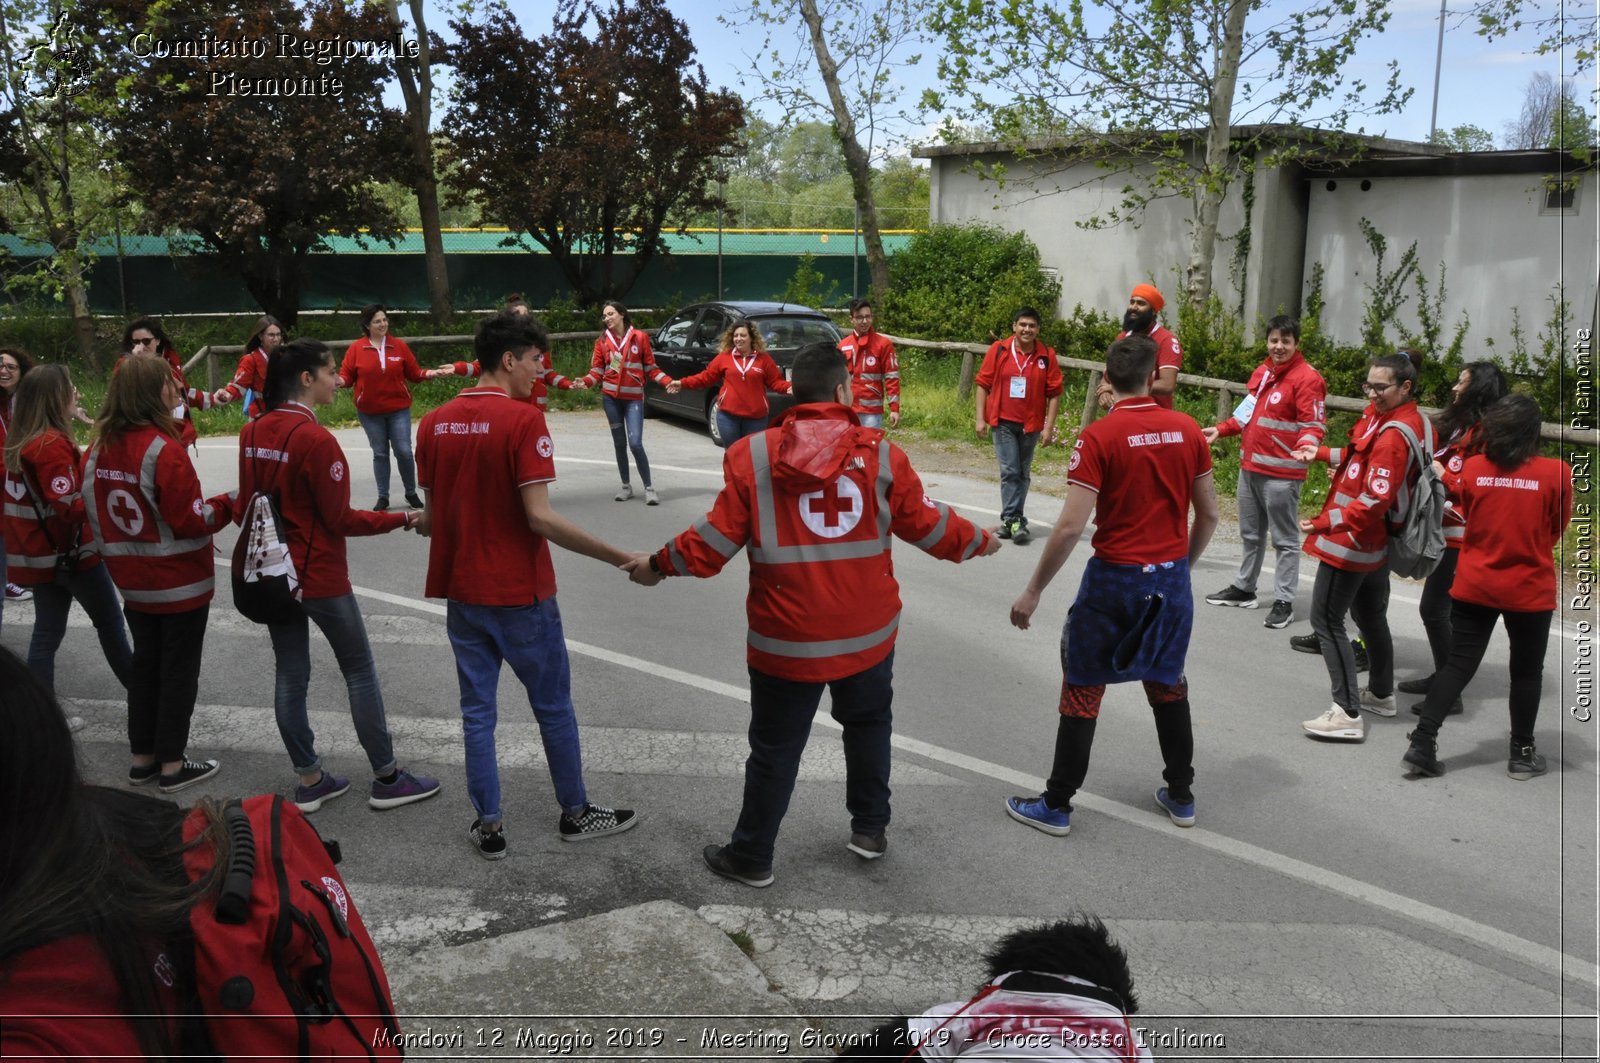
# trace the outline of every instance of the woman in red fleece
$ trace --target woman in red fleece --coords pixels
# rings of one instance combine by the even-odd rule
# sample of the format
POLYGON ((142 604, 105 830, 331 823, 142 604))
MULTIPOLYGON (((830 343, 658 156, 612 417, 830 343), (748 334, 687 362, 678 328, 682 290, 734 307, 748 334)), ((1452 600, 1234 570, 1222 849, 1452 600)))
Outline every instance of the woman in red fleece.
POLYGON ((1559 586, 1553 552, 1572 516, 1572 468, 1559 458, 1539 456, 1541 412, 1532 398, 1511 394, 1486 409, 1479 425, 1480 450, 1454 470, 1445 465, 1441 474, 1465 513, 1466 529, 1452 587, 1452 639, 1447 663, 1434 677, 1403 760, 1408 770, 1435 777, 1445 771, 1435 745, 1444 717, 1480 666, 1497 620, 1502 618, 1510 643, 1510 753, 1506 773, 1521 782, 1546 773, 1546 759, 1535 751, 1534 730, 1540 701, 1543 665, 1559 586))
POLYGON ((708 388, 720 382, 722 386, 718 396, 716 417, 720 443, 725 449, 741 438, 766 429, 769 415, 767 392, 791 393, 791 386, 767 351, 765 340, 749 320, 739 320, 721 336, 719 353, 703 371, 684 378, 668 386, 667 391, 674 394, 685 388, 693 390, 708 388))
POLYGON ((424 507, 417 491, 411 433, 412 396, 408 385, 448 374, 444 371, 422 369, 405 341, 390 335, 386 307, 372 303, 361 310, 360 319, 364 336, 349 345, 338 373, 342 386, 354 389, 354 403, 373 452, 373 469, 378 492, 375 512, 389 509, 391 448, 398 463, 407 504, 416 510, 424 507))
POLYGON ((232 381, 215 392, 212 397, 213 404, 221 405, 240 399, 248 392, 252 395, 245 412, 247 419, 253 420, 266 411, 264 396, 268 361, 271 354, 284 340, 284 332, 279 320, 269 315, 263 315, 258 321, 254 331, 245 343, 245 350, 232 381))

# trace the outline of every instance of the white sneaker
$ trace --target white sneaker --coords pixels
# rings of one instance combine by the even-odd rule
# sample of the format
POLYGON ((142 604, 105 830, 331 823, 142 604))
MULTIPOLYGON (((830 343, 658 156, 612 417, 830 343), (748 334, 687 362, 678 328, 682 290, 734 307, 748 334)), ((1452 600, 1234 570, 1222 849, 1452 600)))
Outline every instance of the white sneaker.
POLYGON ((1381 698, 1372 694, 1369 688, 1363 688, 1360 693, 1360 705, 1363 711, 1370 712, 1375 715, 1388 718, 1396 716, 1397 712, 1396 698, 1394 694, 1381 698))
POLYGON ((1334 702, 1324 714, 1312 720, 1304 721, 1301 725, 1306 732, 1314 737, 1338 741, 1360 742, 1364 740, 1364 719, 1359 716, 1351 717, 1338 704, 1334 702))
POLYGON ((653 487, 645 487, 645 501, 646 505, 651 506, 659 505, 659 498, 656 491, 653 487))
POLYGON ((84 729, 86 725, 84 718, 77 716, 68 716, 66 721, 70 732, 75 733, 84 729))
POLYGON ((633 491, 630 483, 623 483, 619 491, 614 496, 614 501, 625 501, 630 500, 633 496, 633 491))

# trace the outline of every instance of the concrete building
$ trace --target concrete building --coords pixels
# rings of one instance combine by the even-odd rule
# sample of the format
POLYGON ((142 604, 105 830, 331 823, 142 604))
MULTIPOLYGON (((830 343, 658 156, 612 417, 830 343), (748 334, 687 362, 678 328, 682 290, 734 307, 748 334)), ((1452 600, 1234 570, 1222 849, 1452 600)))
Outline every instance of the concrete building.
MULTIPOLYGON (((1363 218, 1388 244, 1383 270, 1391 272, 1414 241, 1418 266, 1432 294, 1444 262, 1446 294, 1441 342, 1447 342, 1465 313, 1470 323, 1468 350, 1479 354, 1490 337, 1498 354, 1508 351, 1515 308, 1529 345, 1551 316, 1553 293, 1564 291, 1572 328, 1595 326, 1600 253, 1600 187, 1594 165, 1557 151, 1449 152, 1431 145, 1366 137, 1331 138, 1313 131, 1282 127, 1265 131, 1269 141, 1301 148, 1294 161, 1258 165, 1249 177, 1232 183, 1223 205, 1214 262, 1214 289, 1225 304, 1242 312, 1248 324, 1279 312, 1300 313, 1316 264, 1322 266, 1323 328, 1339 342, 1356 343, 1377 264, 1361 225, 1363 218)), ((931 161, 931 222, 980 222, 1029 233, 1063 282, 1063 310, 1079 304, 1119 314, 1132 284, 1152 280, 1174 304, 1189 256, 1190 200, 1176 194, 1153 199, 1138 212, 1138 223, 1087 229, 1082 223, 1116 210, 1136 177, 1109 157, 1070 152, 1066 141, 1040 140, 1017 151, 992 142, 931 147, 915 152, 931 161)), ((1418 286, 1412 280, 1391 332, 1418 331, 1418 286)))

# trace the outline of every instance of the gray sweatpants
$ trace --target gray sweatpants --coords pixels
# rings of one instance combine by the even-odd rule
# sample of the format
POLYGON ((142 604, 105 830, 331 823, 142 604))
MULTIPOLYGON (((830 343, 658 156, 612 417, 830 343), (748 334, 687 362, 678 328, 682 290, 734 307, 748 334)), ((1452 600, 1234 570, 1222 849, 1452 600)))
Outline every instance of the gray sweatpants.
POLYGON ((1243 554, 1235 586, 1254 595, 1263 563, 1266 535, 1269 528, 1275 553, 1275 583, 1274 600, 1293 603, 1296 596, 1300 555, 1299 502, 1303 481, 1270 477, 1241 468, 1237 491, 1237 502, 1243 554))

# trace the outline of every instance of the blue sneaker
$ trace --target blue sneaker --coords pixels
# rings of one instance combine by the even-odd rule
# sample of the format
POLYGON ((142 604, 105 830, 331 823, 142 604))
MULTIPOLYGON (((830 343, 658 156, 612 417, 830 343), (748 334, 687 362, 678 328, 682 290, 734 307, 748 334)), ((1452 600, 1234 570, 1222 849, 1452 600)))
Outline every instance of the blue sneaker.
POLYGON ((1053 836, 1067 836, 1070 832, 1070 811, 1054 809, 1047 804, 1042 796, 1033 798, 1016 796, 1007 799, 1006 810, 1009 817, 1053 836))
POLYGON ((1186 803, 1179 802, 1171 797, 1167 787, 1161 787, 1155 793, 1155 800, 1168 814, 1172 822, 1181 827, 1192 827, 1195 823, 1195 804, 1192 800, 1186 803))
POLYGON ((430 798, 440 792, 440 784, 437 779, 425 776, 414 776, 403 768, 399 768, 394 783, 385 783, 375 779, 371 786, 369 806, 375 809, 389 809, 430 798))
POLYGON ((319 781, 311 786, 297 785, 295 790, 294 803, 302 813, 312 813, 318 811, 325 801, 331 800, 344 794, 350 787, 349 779, 323 771, 319 781))

